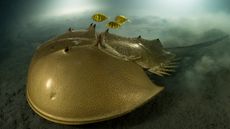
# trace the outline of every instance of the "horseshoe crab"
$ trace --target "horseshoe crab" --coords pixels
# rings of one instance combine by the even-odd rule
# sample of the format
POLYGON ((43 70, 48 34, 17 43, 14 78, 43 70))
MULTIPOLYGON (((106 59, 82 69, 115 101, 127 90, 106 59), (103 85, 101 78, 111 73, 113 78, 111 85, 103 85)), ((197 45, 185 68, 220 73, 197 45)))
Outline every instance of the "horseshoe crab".
POLYGON ((39 115, 46 119, 57 123, 68 124, 84 124, 102 121, 114 118, 125 114, 137 108, 150 100, 164 89, 163 87, 153 83, 147 76, 142 68, 148 69, 151 72, 161 76, 168 74, 168 72, 172 71, 174 66, 175 55, 167 51, 163 47, 159 39, 153 40, 151 41, 143 39, 140 36, 136 38, 127 38, 112 34, 107 31, 97 34, 95 30, 96 25, 91 24, 87 30, 77 30, 69 29, 69 31, 43 44, 38 48, 33 57, 29 68, 26 94, 29 105, 39 115))

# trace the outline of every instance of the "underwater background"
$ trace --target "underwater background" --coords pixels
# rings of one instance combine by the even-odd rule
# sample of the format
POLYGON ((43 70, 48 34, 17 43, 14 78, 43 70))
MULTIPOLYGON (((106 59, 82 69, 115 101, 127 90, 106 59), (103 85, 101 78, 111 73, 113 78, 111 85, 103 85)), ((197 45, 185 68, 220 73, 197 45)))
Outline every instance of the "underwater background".
MULTIPOLYGON (((18 0, 12 1, 2 0, 0 3, 1 8, 0 33, 1 38, 0 47, 0 129, 63 129, 93 128, 136 129, 142 128, 167 129, 230 129, 230 42, 230 38, 225 38, 217 43, 204 48, 196 48, 186 52, 181 57, 182 59, 177 71, 170 76, 163 78, 159 78, 149 74, 152 81, 157 80, 164 84, 165 90, 152 101, 132 112, 122 117, 107 121, 98 123, 81 126, 68 126, 52 123, 40 117, 31 110, 26 101, 25 92, 28 66, 37 46, 52 38, 65 32, 70 27, 77 29, 86 29, 92 21, 91 16, 97 12, 101 12, 107 15, 111 21, 116 15, 124 15, 131 21, 124 25, 119 29, 109 31, 119 35, 131 37, 136 37, 140 34, 143 38, 150 39, 154 39, 159 38, 165 47, 171 47, 186 46, 204 42, 208 42, 230 34, 230 1, 226 0, 220 0, 216 1, 210 0, 126 0, 18 0)), ((106 30, 106 21, 102 23, 97 23, 97 31, 100 32, 106 30)))

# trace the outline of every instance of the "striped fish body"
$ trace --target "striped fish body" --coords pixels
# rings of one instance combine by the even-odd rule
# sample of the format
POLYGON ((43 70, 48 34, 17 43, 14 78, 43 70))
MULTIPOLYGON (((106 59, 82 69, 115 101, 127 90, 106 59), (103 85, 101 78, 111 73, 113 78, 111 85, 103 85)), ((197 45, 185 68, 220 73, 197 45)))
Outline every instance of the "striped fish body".
POLYGON ((97 13, 93 15, 92 18, 94 21, 98 22, 102 22, 108 19, 109 18, 105 15, 100 13, 97 13))
POLYGON ((120 24, 124 24, 128 19, 124 16, 120 15, 115 17, 115 21, 120 24))
POLYGON ((108 25, 106 25, 108 28, 117 29, 121 27, 122 26, 118 23, 113 21, 110 22, 106 24, 108 25))

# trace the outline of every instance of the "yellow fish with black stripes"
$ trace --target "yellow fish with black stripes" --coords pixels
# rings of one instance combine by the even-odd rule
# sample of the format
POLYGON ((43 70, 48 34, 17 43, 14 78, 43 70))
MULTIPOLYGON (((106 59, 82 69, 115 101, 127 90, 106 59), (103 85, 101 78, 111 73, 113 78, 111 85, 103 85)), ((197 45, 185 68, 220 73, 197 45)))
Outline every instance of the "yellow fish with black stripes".
POLYGON ((106 25, 108 28, 117 29, 121 27, 121 24, 118 23, 114 21, 111 21, 106 24, 106 25))
POLYGON ((98 22, 102 22, 108 19, 109 18, 105 15, 101 13, 97 13, 93 15, 92 18, 94 21, 98 22))
POLYGON ((122 15, 119 15, 115 17, 115 21, 120 24, 124 24, 125 22, 129 21, 127 17, 126 19, 126 17, 122 15))

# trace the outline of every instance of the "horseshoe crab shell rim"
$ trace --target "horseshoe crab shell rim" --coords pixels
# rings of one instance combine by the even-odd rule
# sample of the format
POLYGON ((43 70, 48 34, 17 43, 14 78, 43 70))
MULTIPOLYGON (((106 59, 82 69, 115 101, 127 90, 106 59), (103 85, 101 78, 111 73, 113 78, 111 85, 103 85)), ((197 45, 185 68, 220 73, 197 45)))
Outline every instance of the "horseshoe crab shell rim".
MULTIPOLYGON (((144 104, 149 101, 157 94, 162 90, 163 90, 163 87, 159 87, 151 82, 144 73, 144 72, 139 66, 135 64, 130 62, 129 65, 132 64, 131 67, 136 66, 133 68, 138 68, 141 73, 138 73, 142 76, 143 74, 144 80, 145 80, 152 83, 146 83, 148 84, 152 84, 147 86, 142 87, 140 83, 139 84, 140 88, 146 88, 150 91, 146 92, 143 90, 139 91, 135 85, 133 85, 133 88, 137 90, 141 93, 145 93, 146 94, 139 97, 142 97, 135 102, 137 103, 134 103, 130 101, 124 100, 124 102, 129 102, 128 107, 123 109, 122 105, 114 112, 109 113, 102 110, 103 113, 99 115, 94 115, 91 117, 86 116, 82 119, 81 117, 75 117, 77 118, 71 117, 60 116, 55 116, 55 114, 49 112, 44 110, 44 107, 41 107, 38 102, 37 99, 42 99, 42 102, 43 101, 48 104, 50 100, 43 99, 39 97, 40 95, 44 96, 44 93, 35 93, 34 90, 34 83, 36 84, 35 80, 36 76, 32 76, 31 72, 30 70, 28 75, 32 77, 32 82, 29 77, 30 82, 28 86, 27 84, 27 89, 26 94, 27 100, 30 106, 37 114, 46 119, 57 123, 72 125, 76 125, 92 123, 103 121, 118 117, 128 113, 143 105, 144 104), (35 98, 34 97, 35 95, 39 95, 39 96, 35 98), (31 92, 31 87, 33 87, 33 89, 31 92), (33 82, 32 84, 30 83, 33 82), (32 95, 33 97, 30 96, 32 95)), ((104 57, 106 57, 109 59, 116 60, 118 60, 111 57, 96 49, 91 49, 97 52, 104 57)), ((33 59, 32 67, 31 65, 30 69, 38 68, 37 66, 41 68, 39 64, 36 66, 36 64, 34 60, 33 59)), ((120 99, 118 98, 112 98, 111 102, 118 103, 120 99)), ((130 86, 127 87, 125 84, 121 87, 124 87, 126 92, 128 91, 127 88, 131 86, 131 85, 128 82, 127 85, 129 84, 130 86)), ((78 51, 73 50, 78 48, 74 48, 73 47, 72 52, 80 52, 78 51)), ((74 100, 76 103, 80 100, 76 98, 76 101, 74 100)), ((61 51, 60 49, 60 53, 63 53, 62 49, 61 51)), ((126 61, 125 66, 127 66, 128 65, 126 61)), ((131 91, 132 93, 136 93, 137 92, 132 92, 132 89, 131 91)), ((78 87, 78 85, 75 89, 75 91, 78 87)), ((52 66, 54 65, 50 64, 48 64, 52 66)), ((127 99, 131 98, 129 96, 127 99)), ((143 82, 144 83, 143 85, 147 84, 143 82)), ((37 59, 35 56, 35 60, 37 59)), ((37 85, 35 86, 39 86, 41 85, 37 85)), ((121 93, 121 95, 123 94, 125 93, 121 93)), ((41 59, 40 56, 39 59, 41 59)), ((101 57, 98 58, 101 59, 101 57)), ((97 102, 100 103, 102 102, 97 102)))
MULTIPOLYGON (((68 125, 81 125, 93 123, 98 122, 102 122, 108 120, 110 120, 114 118, 117 118, 124 115, 129 113, 139 108, 145 104, 149 102, 157 96, 157 95, 154 95, 154 94, 151 96, 145 101, 136 107, 131 110, 130 110, 126 112, 121 113, 114 116, 106 117, 102 117, 94 120, 84 121, 78 121, 74 120, 70 121, 66 121, 65 119, 60 117, 56 117, 45 112, 41 110, 33 104, 29 96, 28 91, 26 91, 27 101, 29 105, 32 109, 34 111, 40 116, 45 119, 56 123, 68 125)), ((162 92, 163 88, 164 87, 160 87, 162 88, 159 92, 159 93, 156 94, 159 94, 161 92, 162 92)))

